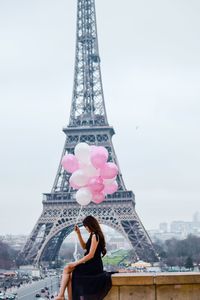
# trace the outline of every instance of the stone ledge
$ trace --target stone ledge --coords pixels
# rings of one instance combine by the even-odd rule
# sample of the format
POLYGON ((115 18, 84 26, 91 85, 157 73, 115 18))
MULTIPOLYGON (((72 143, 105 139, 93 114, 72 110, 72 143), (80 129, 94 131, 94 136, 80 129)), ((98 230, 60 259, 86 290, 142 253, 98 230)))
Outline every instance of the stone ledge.
POLYGON ((154 275, 153 275, 149 273, 117 273, 112 275, 112 282, 113 286, 121 286, 126 285, 124 286, 133 285, 153 285, 154 283, 154 275))
POLYGON ((173 284, 200 284, 200 273, 186 272, 184 273, 165 273, 157 274, 155 277, 155 283, 156 285, 173 284))
POLYGON ((168 272, 170 273, 117 273, 112 275, 112 282, 113 286, 124 285, 149 285, 156 284, 154 285, 173 284, 183 284, 200 283, 200 273, 189 272, 179 273, 172 273, 168 272))
POLYGON ((112 275, 112 283, 113 285, 111 290, 105 299, 106 300, 169 300, 200 300, 200 273, 186 272, 188 273, 117 273, 112 275))

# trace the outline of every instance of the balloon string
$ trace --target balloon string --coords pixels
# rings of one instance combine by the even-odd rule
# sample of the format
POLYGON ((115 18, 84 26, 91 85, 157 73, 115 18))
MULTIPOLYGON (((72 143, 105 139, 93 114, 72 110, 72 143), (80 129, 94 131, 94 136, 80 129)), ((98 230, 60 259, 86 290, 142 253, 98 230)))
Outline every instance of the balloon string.
POLYGON ((81 206, 79 212, 79 213, 77 217, 75 225, 77 225, 79 219, 82 211, 83 206, 81 206))
MULTIPOLYGON (((78 244, 77 237, 75 239, 75 247, 73 255, 75 261, 77 261, 78 260, 77 253, 78 244)), ((79 211, 79 213, 76 219, 75 226, 77 225, 78 226, 77 224, 79 220, 82 210, 83 206, 82 205, 79 211)))

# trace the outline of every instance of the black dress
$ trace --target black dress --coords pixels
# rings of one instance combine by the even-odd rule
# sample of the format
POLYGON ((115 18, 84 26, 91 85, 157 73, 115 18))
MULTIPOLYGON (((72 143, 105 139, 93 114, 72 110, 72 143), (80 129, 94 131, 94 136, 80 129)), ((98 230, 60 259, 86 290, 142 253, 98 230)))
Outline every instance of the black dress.
MULTIPOLYGON (((96 251, 94 257, 88 261, 77 266, 74 270, 72 274, 72 300, 102 300, 106 296, 112 285, 111 280, 111 274, 103 270, 103 265, 101 255, 101 246, 99 242, 96 251)), ((89 253, 91 243, 92 235, 94 234, 91 234, 86 244, 86 249, 85 256, 89 253)), ((97 241, 99 240, 98 236, 99 235, 95 234, 97 241)))

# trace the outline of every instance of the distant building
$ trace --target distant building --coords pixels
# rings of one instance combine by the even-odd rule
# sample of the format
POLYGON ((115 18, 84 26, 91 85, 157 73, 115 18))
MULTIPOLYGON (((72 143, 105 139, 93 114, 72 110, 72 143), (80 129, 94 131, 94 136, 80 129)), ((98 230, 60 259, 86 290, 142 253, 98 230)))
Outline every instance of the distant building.
POLYGON ((161 223, 160 222, 159 229, 160 231, 164 233, 167 233, 168 231, 168 224, 165 222, 161 223))
POLYGON ((20 272, 28 274, 33 277, 41 278, 39 277, 41 277, 41 273, 40 269, 35 267, 35 266, 30 265, 26 265, 24 266, 20 266, 19 268, 20 272))
POLYGON ((179 221, 175 221, 171 223, 171 232, 176 233, 180 233, 183 237, 187 237, 189 234, 200 235, 200 222, 189 222, 179 221))
POLYGON ((113 250, 122 249, 126 249, 130 248, 130 244, 126 241, 124 237, 120 236, 114 236, 116 237, 111 237, 108 241, 109 247, 113 250))
POLYGON ((155 243, 159 240, 163 242, 165 241, 173 238, 177 239, 181 239, 185 238, 183 237, 178 233, 167 232, 163 232, 158 230, 149 230, 148 233, 154 243, 155 243))
POLYGON ((193 218, 193 222, 195 223, 199 223, 200 225, 200 212, 198 211, 194 213, 193 218))
POLYGON ((192 231, 193 226, 193 222, 177 221, 173 221, 171 224, 171 232, 178 233, 182 233, 180 234, 187 235, 188 233, 192 233, 193 229, 192 231))
POLYGON ((159 229, 149 230, 148 232, 153 242, 155 242, 159 240, 164 241, 168 239, 174 238, 179 239, 185 239, 190 234, 192 234, 200 237, 200 214, 199 212, 195 212, 193 216, 193 217, 192 221, 185 221, 179 220, 181 221, 175 221, 171 222, 169 230, 168 229, 168 224, 165 222, 159 224, 159 229))

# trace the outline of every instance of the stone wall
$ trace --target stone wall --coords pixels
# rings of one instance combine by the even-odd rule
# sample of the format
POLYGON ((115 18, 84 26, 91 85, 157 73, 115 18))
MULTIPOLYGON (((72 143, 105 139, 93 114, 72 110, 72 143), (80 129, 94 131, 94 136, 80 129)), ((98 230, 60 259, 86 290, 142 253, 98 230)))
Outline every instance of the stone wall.
POLYGON ((112 275, 112 283, 113 285, 111 290, 105 299, 106 300, 200 300, 200 273, 195 273, 191 272, 191 273, 129 273, 120 273, 112 275))

